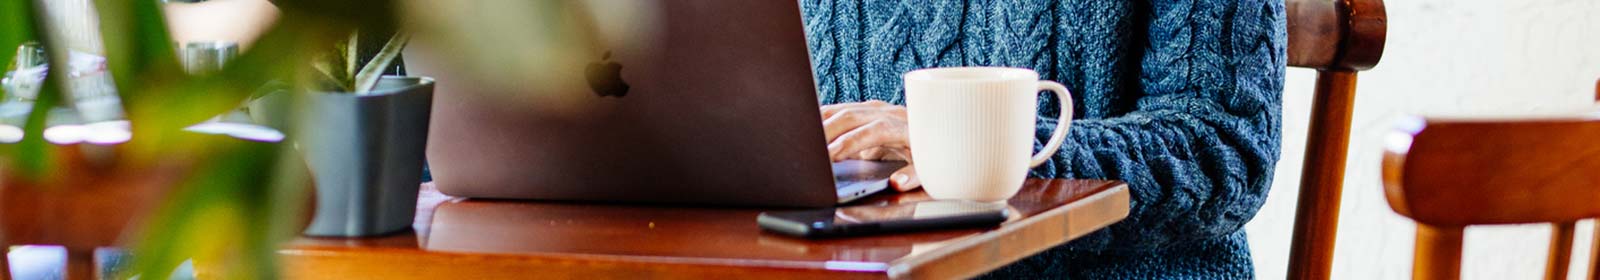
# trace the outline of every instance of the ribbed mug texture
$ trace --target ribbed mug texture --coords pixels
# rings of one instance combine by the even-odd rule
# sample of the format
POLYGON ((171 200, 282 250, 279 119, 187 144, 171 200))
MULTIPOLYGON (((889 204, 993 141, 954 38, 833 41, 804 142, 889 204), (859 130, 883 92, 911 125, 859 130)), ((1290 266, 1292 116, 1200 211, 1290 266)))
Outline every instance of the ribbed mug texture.
POLYGON ((963 67, 959 68, 938 68, 913 71, 905 75, 906 99, 912 155, 925 191, 934 199, 963 199, 992 202, 1005 200, 1015 195, 1022 185, 1030 165, 1040 84, 1037 73, 1029 69, 984 67, 963 67))

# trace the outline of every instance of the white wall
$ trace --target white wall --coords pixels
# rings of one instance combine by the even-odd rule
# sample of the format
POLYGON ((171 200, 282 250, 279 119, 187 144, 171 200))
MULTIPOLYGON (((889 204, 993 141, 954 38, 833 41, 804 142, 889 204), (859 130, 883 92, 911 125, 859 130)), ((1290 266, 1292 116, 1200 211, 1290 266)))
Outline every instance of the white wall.
MULTIPOLYGON (((1390 0, 1386 2, 1389 19, 1389 37, 1383 60, 1376 68, 1360 76, 1333 273, 1334 279, 1409 279, 1415 225, 1387 208, 1379 178, 1380 140, 1396 117, 1406 115, 1510 115, 1575 113, 1593 109, 1595 80, 1600 79, 1600 0, 1390 0)), ((1259 279, 1282 279, 1286 270, 1289 240, 1303 154, 1314 71, 1291 69, 1284 98, 1284 151, 1268 203, 1247 227, 1259 279)), ((1549 231, 1548 225, 1470 227, 1466 234, 1464 279, 1538 279, 1542 276, 1549 231)), ((1587 260, 1590 223, 1580 223, 1575 264, 1587 260)))

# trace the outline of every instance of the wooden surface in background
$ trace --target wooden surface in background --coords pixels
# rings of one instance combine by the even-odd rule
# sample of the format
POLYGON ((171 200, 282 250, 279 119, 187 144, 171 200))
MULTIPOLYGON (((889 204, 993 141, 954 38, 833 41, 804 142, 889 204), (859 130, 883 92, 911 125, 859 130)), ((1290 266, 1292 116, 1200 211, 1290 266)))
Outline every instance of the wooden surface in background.
POLYGON ((1288 279, 1329 279, 1338 223, 1338 212, 1342 188, 1357 71, 1370 69, 1380 61, 1386 41, 1387 16, 1382 0, 1287 0, 1286 5, 1288 66, 1319 70, 1302 176, 1289 262, 1288 279))
MULTIPOLYGON (((90 279, 95 277, 92 255, 95 248, 117 245, 127 227, 154 207, 181 175, 183 169, 176 166, 138 167, 127 165, 112 157, 97 157, 116 153, 121 146, 75 145, 47 145, 55 164, 45 177, 38 180, 21 179, 16 172, 0 172, 0 249, 15 245, 40 244, 60 245, 66 249, 67 276, 71 279, 90 279)), ((0 272, 9 267, 5 258, 0 258, 0 272)), ((0 279, 7 277, 9 273, 0 273, 0 279)))
MULTIPOLYGON (((608 205, 515 201, 484 201, 447 198, 425 188, 414 232, 366 239, 303 238, 281 251, 287 278, 343 279, 353 277, 383 279, 410 278, 458 279, 547 278, 752 278, 775 279, 808 278, 909 278, 944 279, 976 276, 1109 225, 1124 218, 1130 209, 1127 185, 1114 181, 1033 179, 1008 203, 1017 215, 999 228, 943 231, 822 240, 799 239, 760 231, 754 219, 763 209, 608 205)), ((919 192, 877 195, 857 204, 874 205, 927 201, 926 193, 919 192)))
MULTIPOLYGON (((66 279, 97 279, 93 256, 96 248, 124 246, 135 229, 155 208, 160 206, 180 182, 208 160, 220 160, 213 156, 219 152, 251 146, 280 144, 238 139, 222 135, 184 134, 180 137, 168 138, 166 143, 183 143, 161 148, 160 152, 146 152, 163 155, 160 159, 142 160, 133 149, 142 143, 132 142, 111 145, 79 144, 45 144, 50 165, 42 177, 35 180, 25 179, 12 162, 0 161, 0 249, 15 245, 58 245, 66 251, 66 279)), ((9 268, 9 258, 0 258, 0 272, 9 268)), ((9 273, 0 273, 1 280, 9 277, 9 273)), ((309 186, 305 190, 308 197, 311 193, 309 186)), ((309 224, 309 215, 302 222, 309 224)))

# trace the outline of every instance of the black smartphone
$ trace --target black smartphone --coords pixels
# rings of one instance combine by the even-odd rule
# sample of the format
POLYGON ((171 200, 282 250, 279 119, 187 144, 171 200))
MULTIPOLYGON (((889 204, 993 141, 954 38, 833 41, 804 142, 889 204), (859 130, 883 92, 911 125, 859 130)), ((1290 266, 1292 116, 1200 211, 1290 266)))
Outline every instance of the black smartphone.
POLYGON ((838 237, 916 231, 996 226, 1005 221, 1009 214, 1007 204, 949 200, 936 200, 913 203, 877 206, 857 206, 795 211, 761 213, 757 219, 758 224, 765 230, 788 235, 810 238, 838 237))

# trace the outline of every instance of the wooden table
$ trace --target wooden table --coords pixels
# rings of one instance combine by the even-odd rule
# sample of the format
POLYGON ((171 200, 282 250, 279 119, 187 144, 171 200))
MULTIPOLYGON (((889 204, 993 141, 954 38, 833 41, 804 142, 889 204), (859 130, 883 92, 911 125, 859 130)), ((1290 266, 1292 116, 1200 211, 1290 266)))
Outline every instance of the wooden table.
MULTIPOLYGON (((281 251, 286 277, 325 279, 392 279, 415 278, 446 279, 567 278, 691 278, 698 279, 745 278, 781 279, 796 278, 909 278, 942 279, 976 276, 1112 224, 1124 218, 1129 210, 1129 193, 1124 182, 1092 180, 1031 180, 1009 203, 1017 214, 1001 227, 824 240, 798 239, 761 231, 754 221, 761 209, 704 208, 471 200, 446 197, 425 186, 414 231, 383 237, 359 239, 302 238, 281 251)), ((921 191, 901 194, 880 194, 856 204, 891 204, 928 200, 921 191)))

